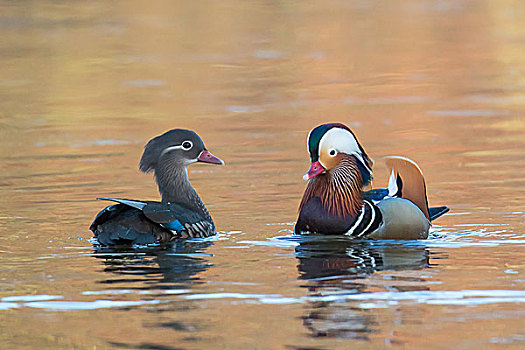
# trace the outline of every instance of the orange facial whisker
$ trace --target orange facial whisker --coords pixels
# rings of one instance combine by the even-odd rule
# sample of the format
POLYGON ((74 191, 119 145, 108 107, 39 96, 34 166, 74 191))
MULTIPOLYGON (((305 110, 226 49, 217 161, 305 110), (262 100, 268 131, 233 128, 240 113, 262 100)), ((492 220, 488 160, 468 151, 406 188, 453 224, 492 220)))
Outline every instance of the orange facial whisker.
POLYGON ((338 154, 338 165, 324 174, 319 175, 309 180, 308 184, 299 207, 299 212, 308 201, 308 200, 314 197, 319 197, 327 211, 334 215, 341 216, 356 215, 362 207, 363 203, 362 196, 363 179, 356 162, 354 158, 345 154, 338 154))

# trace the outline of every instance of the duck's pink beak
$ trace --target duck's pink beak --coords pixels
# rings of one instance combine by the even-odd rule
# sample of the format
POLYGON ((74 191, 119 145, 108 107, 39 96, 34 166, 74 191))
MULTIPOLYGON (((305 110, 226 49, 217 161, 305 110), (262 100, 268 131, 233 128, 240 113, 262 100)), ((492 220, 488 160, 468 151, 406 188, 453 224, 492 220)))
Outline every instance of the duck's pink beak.
POLYGON ((200 154, 197 159, 198 162, 201 162, 215 164, 225 165, 224 161, 210 153, 208 150, 203 150, 200 154))
POLYGON ((306 181, 324 172, 325 170, 325 168, 321 165, 319 161, 315 161, 317 162, 312 162, 310 167, 307 173, 303 175, 303 180, 306 181))

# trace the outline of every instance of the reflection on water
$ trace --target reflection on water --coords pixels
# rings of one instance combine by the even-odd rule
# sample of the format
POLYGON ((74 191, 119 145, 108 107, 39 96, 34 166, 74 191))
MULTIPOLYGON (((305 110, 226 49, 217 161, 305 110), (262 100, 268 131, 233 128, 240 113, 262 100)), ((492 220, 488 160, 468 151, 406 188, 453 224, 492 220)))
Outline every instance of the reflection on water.
MULTIPOLYGON (((198 284, 207 283, 197 276, 212 266, 209 260, 212 255, 206 253, 207 248, 214 242, 199 240, 175 240, 169 249, 153 248, 132 249, 128 248, 119 250, 114 248, 98 247, 93 255, 97 259, 103 259, 105 278, 97 282, 108 288, 100 291, 85 292, 82 294, 99 295, 116 295, 129 294, 146 296, 151 299, 152 312, 164 315, 162 319, 157 321, 149 320, 144 326, 150 329, 165 329, 190 335, 203 328, 205 324, 192 322, 177 315, 179 313, 188 313, 196 311, 196 306, 183 300, 172 302, 167 297, 188 294, 198 284)), ((151 342, 133 343, 122 340, 118 341, 109 341, 108 345, 115 348, 136 349, 176 349, 180 348, 151 342)))
MULTIPOLYGON (((397 243, 386 244, 363 241, 357 242, 348 239, 333 237, 314 237, 300 242, 295 249, 297 258, 299 262, 298 269, 300 274, 299 278, 307 281, 305 287, 312 300, 304 307, 307 313, 303 318, 303 323, 313 337, 338 337, 346 339, 352 339, 367 340, 369 333, 377 332, 381 322, 367 304, 360 304, 347 300, 350 296, 368 291, 370 287, 369 283, 364 283, 368 277, 378 271, 396 271, 425 269, 429 267, 429 250, 424 246, 408 246, 397 243)), ((403 278, 391 277, 385 282, 383 287, 392 292, 398 292, 428 290, 425 279, 419 277, 403 278)))
POLYGON ((331 237, 319 237, 301 242, 295 249, 299 263, 298 268, 302 279, 313 281, 317 281, 322 285, 326 283, 338 285, 354 279, 363 278, 377 271, 389 270, 420 269, 429 267, 428 249, 423 245, 404 245, 400 243, 382 243, 366 241, 354 241, 345 237, 331 237))
POLYGON ((46 0, 0 2, 0 325, 0 349, 184 348, 270 349, 427 348, 523 348, 525 288, 525 194, 525 98, 524 1, 453 0, 359 1, 161 1, 154 4, 131 0, 59 2, 46 0), (374 187, 385 186, 388 174, 381 158, 386 155, 404 155, 418 162, 426 176, 429 202, 447 205, 452 211, 435 222, 430 240, 411 242, 349 242, 345 240, 290 237, 305 184, 300 180, 308 165, 305 143, 308 131, 317 124, 339 121, 351 126, 374 161, 374 187), (209 209, 221 234, 211 241, 177 242, 171 250, 145 249, 116 251, 92 248, 88 227, 101 206, 94 198, 101 196, 159 200, 152 177, 137 171, 138 158, 148 139, 174 127, 194 128, 225 161, 228 166, 214 169, 196 165, 189 170, 190 179, 209 209))
POLYGON ((118 249, 103 247, 97 247, 93 255, 97 259, 103 259, 104 271, 108 274, 97 283, 105 284, 109 288, 118 288, 148 290, 152 289, 157 290, 167 289, 172 290, 189 288, 196 283, 204 283, 195 275, 213 266, 208 260, 210 255, 205 253, 206 249, 214 243, 209 241, 194 241, 176 240, 169 249, 155 248, 128 248, 118 249))

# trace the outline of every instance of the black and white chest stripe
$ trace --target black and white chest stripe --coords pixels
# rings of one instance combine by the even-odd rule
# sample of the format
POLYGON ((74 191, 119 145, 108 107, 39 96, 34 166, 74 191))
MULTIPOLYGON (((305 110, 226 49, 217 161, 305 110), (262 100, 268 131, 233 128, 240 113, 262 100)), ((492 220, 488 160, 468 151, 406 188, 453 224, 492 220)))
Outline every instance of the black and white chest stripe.
POLYGON ((370 201, 364 199, 363 204, 361 211, 358 217, 352 225, 345 234, 346 235, 356 237, 365 237, 374 231, 378 228, 382 221, 382 215, 379 208, 370 201))

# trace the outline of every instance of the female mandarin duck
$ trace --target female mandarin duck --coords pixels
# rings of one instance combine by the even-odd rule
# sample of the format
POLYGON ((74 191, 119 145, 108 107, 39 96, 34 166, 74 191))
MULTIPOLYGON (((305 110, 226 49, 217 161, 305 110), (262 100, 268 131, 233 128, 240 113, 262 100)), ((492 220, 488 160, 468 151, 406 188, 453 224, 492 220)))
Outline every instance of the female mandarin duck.
POLYGON ((368 156, 351 130, 345 125, 338 123, 319 125, 311 131, 308 137, 308 149, 311 160, 311 167, 304 177, 308 183, 299 208, 299 215, 295 228, 296 234, 316 233, 337 235, 341 234, 355 237, 375 239, 427 239, 431 221, 447 212, 447 206, 428 208, 425 183, 421 170, 415 162, 403 157, 387 157, 387 165, 391 173, 387 189, 363 190, 371 184, 373 162, 368 156))
POLYGON ((105 245, 165 243, 175 238, 206 237, 216 234, 213 220, 199 196, 189 182, 187 167, 190 163, 199 162, 224 165, 224 162, 207 151, 201 138, 193 131, 182 129, 173 129, 149 141, 145 147, 139 166, 141 171, 147 173, 153 171, 162 198, 162 202, 104 198, 99 199, 113 201, 119 203, 104 208, 96 217, 90 227, 99 243, 105 245))

